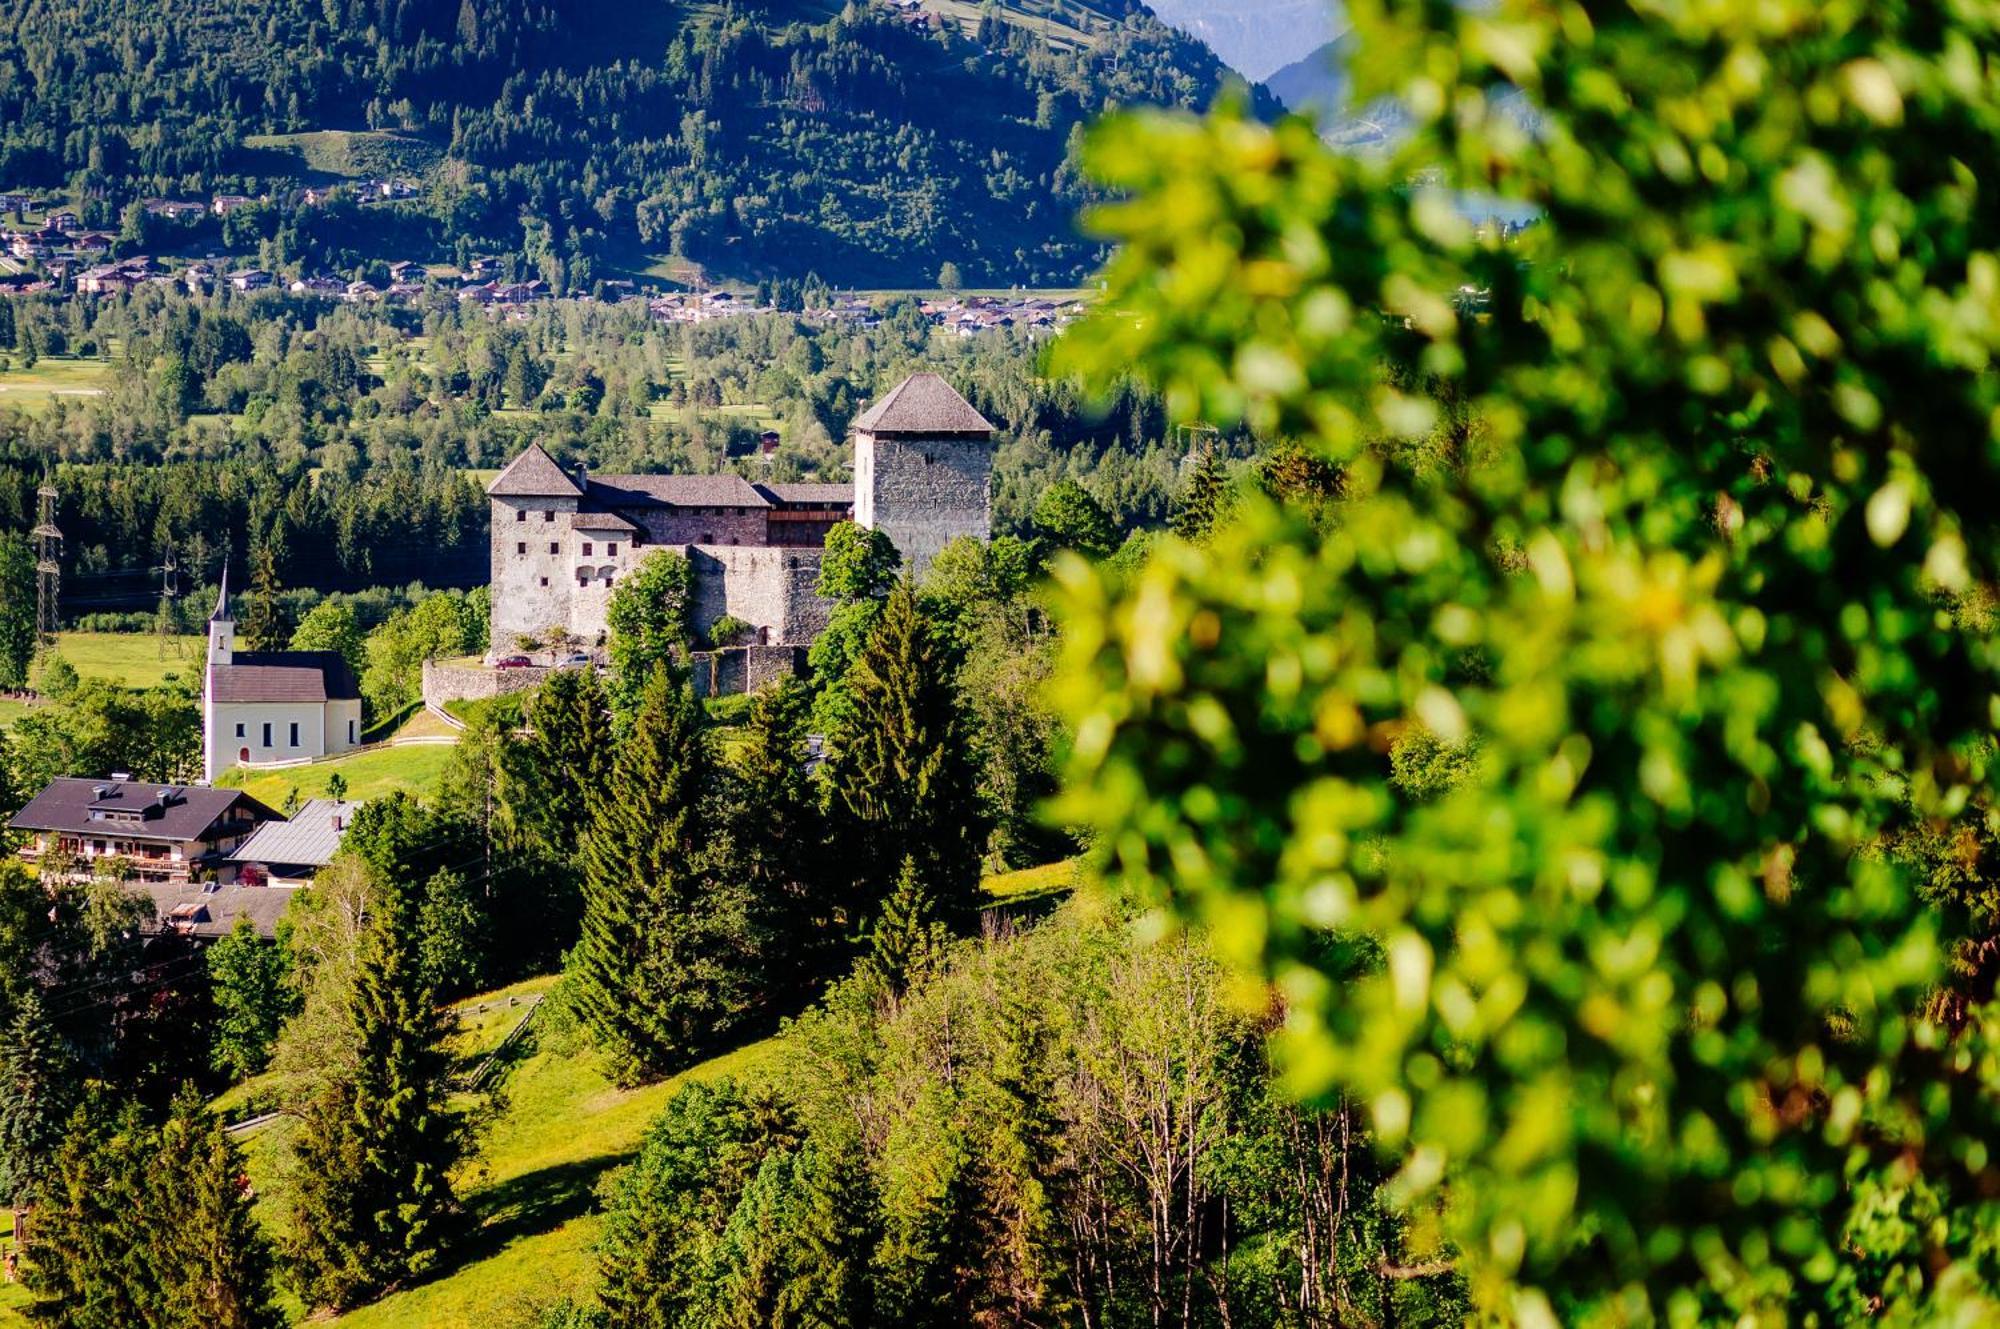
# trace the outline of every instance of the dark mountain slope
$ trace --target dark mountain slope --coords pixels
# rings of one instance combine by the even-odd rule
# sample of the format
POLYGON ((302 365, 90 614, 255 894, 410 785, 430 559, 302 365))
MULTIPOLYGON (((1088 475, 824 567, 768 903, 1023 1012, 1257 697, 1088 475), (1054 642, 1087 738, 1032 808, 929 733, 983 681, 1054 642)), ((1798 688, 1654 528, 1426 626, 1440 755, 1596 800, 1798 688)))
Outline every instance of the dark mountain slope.
POLYGON ((523 251, 545 271, 580 285, 642 255, 677 253, 726 274, 820 274, 842 284, 928 282, 950 260, 974 283, 1075 281, 1098 256, 1074 231, 1074 208, 1084 198, 1071 161, 1075 127, 1112 104, 1205 104, 1227 75, 1210 51, 1152 18, 1136 0, 1016 0, 974 23, 927 16, 921 31, 880 0, 837 6, 813 0, 708 5, 639 0, 0 0, 0 185, 69 189, 106 225, 134 198, 228 190, 274 194, 343 173, 342 162, 403 161, 422 173, 420 196, 393 207, 272 208, 233 223, 232 241, 262 242, 271 261, 332 263, 382 252, 447 251, 456 240, 523 251))

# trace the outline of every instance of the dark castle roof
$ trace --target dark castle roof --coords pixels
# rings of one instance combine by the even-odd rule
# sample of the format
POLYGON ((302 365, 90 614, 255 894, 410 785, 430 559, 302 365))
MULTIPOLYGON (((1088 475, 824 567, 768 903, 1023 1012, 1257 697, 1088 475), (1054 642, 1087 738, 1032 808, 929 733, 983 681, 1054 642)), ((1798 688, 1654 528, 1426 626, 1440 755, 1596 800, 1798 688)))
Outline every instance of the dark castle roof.
POLYGON ((854 430, 877 435, 922 435, 955 434, 990 436, 995 427, 975 410, 947 381, 933 373, 917 373, 908 377, 854 421, 854 430))
POLYGON ((183 842, 200 840, 224 815, 239 806, 263 820, 279 819, 279 815, 241 790, 64 777, 55 779, 10 820, 10 829, 165 840, 183 842))
POLYGON ((540 445, 532 443, 487 486, 488 495, 503 497, 579 497, 582 491, 575 481, 540 445))
POLYGON ((615 508, 654 506, 764 508, 770 506, 769 500, 741 476, 730 474, 703 475, 623 475, 590 477, 586 497, 592 504, 615 508))
POLYGON ((209 666, 209 690, 214 701, 231 703, 318 702, 359 699, 359 691, 347 661, 336 651, 288 651, 280 652, 234 652, 231 663, 209 666))
POLYGON ((757 486, 778 506, 793 504, 816 505, 854 504, 855 493, 853 484, 801 483, 768 483, 757 486))

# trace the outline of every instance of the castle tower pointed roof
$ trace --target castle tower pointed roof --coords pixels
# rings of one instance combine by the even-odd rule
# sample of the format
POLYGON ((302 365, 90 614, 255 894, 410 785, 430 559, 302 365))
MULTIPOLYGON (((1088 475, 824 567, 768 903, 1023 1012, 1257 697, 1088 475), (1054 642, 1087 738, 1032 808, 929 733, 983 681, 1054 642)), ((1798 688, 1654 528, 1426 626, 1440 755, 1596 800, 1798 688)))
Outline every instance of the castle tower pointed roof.
POLYGON ((487 494, 498 497, 552 497, 575 498, 582 496, 583 491, 569 474, 538 444, 530 443, 487 487, 487 494))
POLYGON ((228 607, 228 597, 227 578, 228 564, 226 556, 221 573, 218 597, 215 607, 209 618, 209 622, 233 622, 228 607))
POLYGON ((932 372, 913 373, 854 421, 854 430, 875 435, 929 435, 950 434, 990 436, 995 427, 943 378, 932 372))

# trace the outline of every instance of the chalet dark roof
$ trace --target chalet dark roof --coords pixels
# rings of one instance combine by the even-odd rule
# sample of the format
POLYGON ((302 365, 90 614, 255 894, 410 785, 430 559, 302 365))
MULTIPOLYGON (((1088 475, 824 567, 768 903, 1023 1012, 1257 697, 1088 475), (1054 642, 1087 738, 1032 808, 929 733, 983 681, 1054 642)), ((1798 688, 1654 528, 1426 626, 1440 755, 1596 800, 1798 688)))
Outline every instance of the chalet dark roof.
POLYGON ((778 505, 796 504, 805 505, 840 504, 852 505, 856 497, 853 484, 797 483, 778 483, 757 486, 778 505))
POLYGON ((918 435, 959 434, 989 436, 995 427, 975 410, 947 381, 933 373, 912 374, 854 421, 854 430, 879 435, 918 435))
POLYGON ((579 497, 582 491, 571 476, 539 445, 532 443, 487 486, 488 495, 503 497, 579 497))
POLYGON ((202 840, 219 819, 238 806, 265 821, 280 815, 240 790, 63 777, 55 779, 10 820, 9 829, 182 842, 202 840))
POLYGON ((596 507, 699 506, 750 508, 768 508, 770 501, 745 479, 733 474, 709 475, 630 475, 594 476, 590 478, 587 500, 596 507))
POLYGON ((297 889, 192 883, 157 883, 129 882, 124 885, 131 893, 152 899, 156 917, 147 930, 155 932, 173 931, 205 939, 216 939, 230 934, 239 918, 248 919, 259 937, 274 938, 280 918, 298 893, 297 889))
POLYGON ((213 701, 231 703, 310 702, 359 699, 359 691, 348 663, 337 651, 290 651, 282 652, 234 652, 232 663, 209 666, 209 691, 213 701))
POLYGON ((634 523, 612 512, 581 512, 574 518, 573 527, 579 531, 635 532, 638 528, 634 523))

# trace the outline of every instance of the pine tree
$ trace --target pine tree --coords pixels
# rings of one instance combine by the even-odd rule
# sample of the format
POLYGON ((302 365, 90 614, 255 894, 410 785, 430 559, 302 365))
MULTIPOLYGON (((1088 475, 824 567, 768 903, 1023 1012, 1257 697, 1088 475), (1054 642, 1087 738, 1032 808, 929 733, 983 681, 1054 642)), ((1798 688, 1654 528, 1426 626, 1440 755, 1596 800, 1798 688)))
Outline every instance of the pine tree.
POLYGON ((774 978, 810 986, 828 966, 845 925, 827 888, 825 823, 806 763, 806 730, 811 698, 802 686, 789 680, 760 690, 753 698, 741 744, 734 755, 731 819, 732 877, 744 884, 764 939, 774 978))
POLYGON ((270 542, 260 542, 251 552, 251 582, 241 627, 245 646, 249 651, 271 651, 284 649, 291 637, 291 626, 287 619, 281 595, 276 552, 270 542))
POLYGON ((48 1019, 39 995, 30 988, 18 1004, 14 1018, 0 1039, 0 1202, 23 1208, 32 1202, 52 1150, 75 1106, 80 1087, 74 1054, 48 1019))
POLYGON ((918 872, 915 855, 906 855, 895 885, 868 931, 869 947, 863 966, 899 996, 941 964, 950 940, 949 930, 937 920, 935 905, 918 872))
POLYGON ((361 939, 356 976, 347 1001, 359 1055, 353 1076, 331 1078, 307 1105, 295 1147, 298 1182, 288 1254, 300 1292, 309 1305, 341 1308, 434 1266, 457 1208, 449 1177, 466 1144, 463 1121, 449 1102, 449 1058, 442 1045, 451 1017, 438 1006, 435 989, 425 981, 412 903, 390 883, 383 883, 375 916, 361 939))
POLYGON ((690 686, 661 664, 648 676, 627 736, 619 743, 610 778, 592 794, 593 819, 582 850, 584 902, 582 936, 569 961, 578 1007, 622 1082, 634 1083, 663 1074, 724 1034, 743 1012, 751 985, 748 970, 753 947, 741 883, 709 878, 712 823, 701 804, 711 776, 699 704, 690 686))
POLYGON ((1169 526, 1182 539, 1196 543, 1202 542, 1228 507, 1227 475, 1219 456, 1212 446, 1204 444, 1195 454, 1192 467, 1174 499, 1169 526))
POLYGON ((985 817, 977 795, 977 775, 954 686, 940 650, 929 640, 911 588, 903 583, 890 596, 847 680, 851 714, 836 738, 827 772, 842 861, 853 866, 855 887, 852 915, 858 924, 873 916, 908 854, 947 922, 965 920, 976 908, 981 847, 986 837, 985 817))
POLYGON ((21 1278, 34 1299, 26 1311, 33 1322, 61 1329, 116 1329, 163 1324, 162 1289, 148 1258, 152 1226, 148 1193, 149 1170, 158 1166, 150 1146, 153 1140, 134 1101, 115 1110, 107 1100, 94 1099, 73 1113, 48 1164, 46 1179, 28 1226, 21 1278))
POLYGON ((507 820, 533 850, 553 863, 574 862, 591 819, 591 797, 606 781, 614 750, 609 698, 595 669, 556 671, 534 694, 526 710, 527 738, 511 754, 502 771, 501 795, 507 820))
POLYGON ((156 1168, 152 1265, 160 1280, 165 1324, 180 1329, 265 1329, 285 1322, 272 1303, 272 1255, 269 1240, 252 1212, 241 1153, 197 1095, 188 1089, 178 1098, 160 1131, 154 1157, 171 1165, 156 1168))

